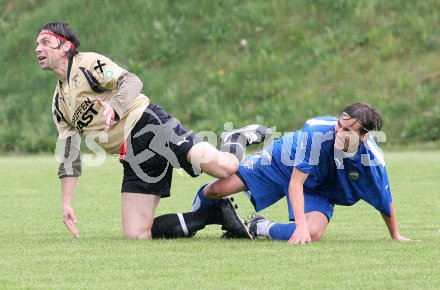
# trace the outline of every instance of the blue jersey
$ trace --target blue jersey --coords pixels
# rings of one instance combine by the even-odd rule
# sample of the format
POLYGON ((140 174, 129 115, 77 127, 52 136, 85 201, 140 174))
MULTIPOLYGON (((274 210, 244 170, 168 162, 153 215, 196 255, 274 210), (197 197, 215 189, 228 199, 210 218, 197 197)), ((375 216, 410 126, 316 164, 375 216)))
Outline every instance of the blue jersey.
POLYGON ((390 206, 392 199, 388 177, 385 166, 384 158, 383 154, 372 137, 369 137, 366 141, 362 142, 358 152, 354 158, 345 158, 335 162, 341 167, 336 170, 335 189, 331 194, 327 196, 330 202, 340 205, 351 205, 360 200, 365 201, 387 216, 391 216, 391 211, 390 206))
POLYGON ((352 205, 362 199, 386 215, 390 216, 391 195, 382 154, 372 138, 361 144, 358 152, 353 159, 347 158, 336 158, 334 149, 336 118, 332 117, 317 117, 307 121, 302 129, 294 133, 288 134, 277 140, 257 154, 249 156, 240 166, 239 172, 255 199, 256 210, 260 210, 272 204, 284 196, 288 194, 287 190, 294 167, 309 175, 304 184, 304 194, 311 195, 319 195, 325 197, 331 204, 346 205, 352 205))
POLYGON ((326 192, 334 189, 331 185, 335 174, 334 157, 333 151, 334 145, 335 126, 338 119, 331 117, 317 117, 306 122, 302 130, 287 135, 274 142, 272 146, 272 166, 282 173, 284 182, 289 183, 292 173, 294 167, 309 175, 304 184, 304 193, 317 193, 326 192))

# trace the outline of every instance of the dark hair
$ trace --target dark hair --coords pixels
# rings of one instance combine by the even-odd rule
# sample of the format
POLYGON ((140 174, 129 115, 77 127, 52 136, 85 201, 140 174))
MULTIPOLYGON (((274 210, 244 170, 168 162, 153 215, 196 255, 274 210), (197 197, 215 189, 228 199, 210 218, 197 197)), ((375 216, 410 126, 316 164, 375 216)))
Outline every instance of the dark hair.
MULTIPOLYGON (((80 41, 78 36, 69 26, 66 22, 58 21, 52 21, 54 22, 49 22, 44 25, 43 26, 38 32, 38 35, 42 30, 47 30, 64 38, 71 42, 73 45, 74 43, 75 48, 71 47, 67 53, 68 58, 75 56, 74 55, 78 54, 77 48, 80 46, 80 41)), ((60 44, 60 45, 66 42, 60 39, 59 38, 60 44)))
POLYGON ((380 113, 377 108, 367 104, 363 103, 355 103, 344 108, 343 112, 347 113, 350 117, 355 119, 362 125, 360 133, 363 135, 368 132, 365 130, 372 131, 381 131, 383 124, 383 120, 380 113))

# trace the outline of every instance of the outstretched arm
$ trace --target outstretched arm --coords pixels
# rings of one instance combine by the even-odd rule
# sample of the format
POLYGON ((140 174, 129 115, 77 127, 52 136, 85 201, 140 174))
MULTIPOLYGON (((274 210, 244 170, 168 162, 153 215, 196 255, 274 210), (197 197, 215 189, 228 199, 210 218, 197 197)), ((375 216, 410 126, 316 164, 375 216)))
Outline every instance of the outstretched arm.
POLYGON ((392 202, 390 206, 391 210, 391 217, 386 216, 385 214, 381 213, 389 231, 390 235, 393 240, 400 241, 411 241, 411 239, 401 236, 398 229, 397 221, 394 206, 392 202))
POLYGON ((61 206, 64 225, 65 224, 73 236, 78 237, 78 233, 74 225, 75 225, 77 221, 72 207, 72 203, 74 192, 76 188, 78 178, 82 172, 82 167, 80 155, 80 138, 78 133, 70 134, 73 132, 67 132, 59 137, 60 145, 60 154, 59 159, 60 163, 58 173, 61 183, 61 206))
POLYGON ((308 176, 309 175, 301 171, 294 167, 288 189, 290 201, 295 218, 296 228, 288 242, 288 243, 293 244, 304 244, 308 242, 311 242, 311 238, 305 215, 304 208, 304 202, 303 185, 308 176))
POLYGON ((71 233, 74 237, 78 237, 78 232, 75 226, 77 220, 72 207, 72 202, 78 179, 78 177, 61 177, 61 190, 62 194, 61 203, 63 222, 67 227, 71 233))

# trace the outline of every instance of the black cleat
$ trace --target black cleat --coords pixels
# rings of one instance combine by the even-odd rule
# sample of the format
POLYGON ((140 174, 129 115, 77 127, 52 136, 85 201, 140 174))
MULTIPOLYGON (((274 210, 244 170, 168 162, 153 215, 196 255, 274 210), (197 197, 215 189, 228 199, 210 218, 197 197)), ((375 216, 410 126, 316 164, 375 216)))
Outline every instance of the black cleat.
POLYGON ((228 237, 234 238, 253 239, 253 235, 250 233, 248 228, 245 223, 240 217, 236 210, 237 206, 233 204, 231 200, 227 197, 223 197, 219 202, 220 210, 222 214, 222 230, 228 232, 228 237))
POLYGON ((223 145, 229 142, 233 136, 244 135, 247 141, 247 145, 260 143, 267 139, 269 139, 272 135, 272 131, 264 126, 256 124, 252 124, 254 125, 249 125, 241 128, 229 131, 223 132, 220 136, 222 146, 223 145))
POLYGON ((238 238, 235 235, 228 231, 224 231, 221 237, 223 239, 233 239, 238 238))

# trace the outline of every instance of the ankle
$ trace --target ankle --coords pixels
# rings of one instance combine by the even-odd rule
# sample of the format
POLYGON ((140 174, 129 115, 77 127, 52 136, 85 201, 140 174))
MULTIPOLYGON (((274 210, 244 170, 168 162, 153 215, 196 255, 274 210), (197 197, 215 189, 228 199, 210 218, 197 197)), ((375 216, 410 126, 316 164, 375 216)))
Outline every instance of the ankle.
POLYGON ((270 238, 269 233, 270 228, 275 224, 273 221, 267 220, 263 220, 257 224, 257 227, 256 232, 257 236, 261 236, 265 237, 270 238))

